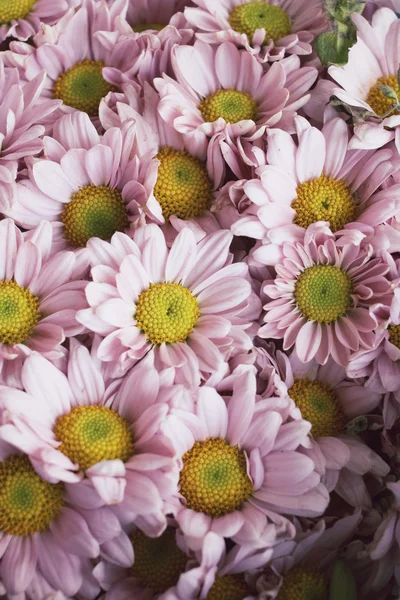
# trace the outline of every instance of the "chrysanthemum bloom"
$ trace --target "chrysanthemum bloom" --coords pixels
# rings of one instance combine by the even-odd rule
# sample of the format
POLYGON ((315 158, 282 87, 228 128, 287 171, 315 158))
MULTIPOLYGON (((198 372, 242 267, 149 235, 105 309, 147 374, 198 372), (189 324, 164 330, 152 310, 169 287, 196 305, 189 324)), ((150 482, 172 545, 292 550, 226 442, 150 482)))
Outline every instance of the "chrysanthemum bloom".
POLYGON ((162 32, 169 26, 180 28, 182 21, 182 12, 187 5, 191 3, 189 0, 129 0, 128 9, 126 19, 132 28, 134 32, 140 33, 147 32, 154 32, 152 33, 162 32))
POLYGON ((393 108, 396 100, 385 96, 380 85, 389 86, 400 98, 400 90, 397 76, 399 67, 399 60, 396 49, 396 41, 400 34, 400 23, 396 13, 387 8, 381 8, 374 13, 371 24, 362 15, 353 14, 353 20, 357 28, 358 41, 350 50, 347 64, 343 66, 329 66, 329 75, 342 87, 334 88, 333 92, 340 100, 354 108, 368 111, 372 113, 370 118, 362 124, 355 126, 354 136, 350 142, 350 148, 379 148, 395 138, 397 147, 400 148, 400 114, 398 110, 393 108))
POLYGON ((216 2, 209 0, 193 0, 199 8, 187 8, 184 13, 189 22, 198 30, 197 37, 208 43, 218 43, 229 41, 244 47, 261 62, 280 60, 287 54, 309 55, 312 51, 312 42, 315 36, 327 29, 327 18, 321 0, 314 0, 310 2, 306 0, 275 0, 271 1, 223 0, 216 2))
POLYGON ((100 359, 113 364, 116 376, 121 375, 153 348, 159 368, 175 367, 176 381, 195 385, 200 382, 200 374, 205 378, 210 374, 226 367, 225 361, 236 352, 251 348, 251 332, 245 333, 260 314, 260 301, 252 291, 247 267, 244 263, 232 264, 232 256, 229 251, 232 235, 225 230, 205 237, 197 246, 193 232, 186 227, 179 233, 169 251, 162 232, 157 225, 147 225, 136 230, 132 240, 124 234, 114 234, 110 244, 93 238, 88 244, 92 254, 92 282, 88 284, 87 298, 90 308, 79 312, 78 319, 90 330, 98 333, 105 338, 99 346, 98 355, 100 359))
POLYGON ((389 149, 372 152, 357 150, 348 150, 348 127, 342 119, 336 118, 328 122, 320 131, 301 117, 295 117, 299 141, 298 146, 290 135, 278 129, 270 130, 267 157, 267 166, 258 169, 259 178, 248 181, 243 190, 252 203, 239 220, 231 226, 234 235, 243 235, 264 240, 267 245, 264 251, 266 257, 269 252, 272 261, 279 257, 279 246, 287 242, 303 241, 305 228, 318 221, 329 222, 331 231, 336 232, 343 229, 356 228, 360 225, 377 226, 394 216, 400 210, 400 184, 375 192, 398 167, 394 153, 389 149))
POLYGON ((196 139, 206 147, 208 143, 207 139, 218 133, 222 132, 234 139, 241 137, 250 141, 254 141, 262 136, 266 128, 279 124, 283 128, 292 129, 293 117, 296 111, 308 101, 309 97, 307 93, 317 76, 317 70, 311 67, 300 68, 300 59, 294 56, 264 68, 254 57, 245 50, 240 50, 233 44, 227 41, 215 48, 199 40, 192 46, 176 46, 172 51, 172 61, 177 82, 166 76, 156 79, 154 83, 161 96, 159 111, 163 119, 181 133, 196 139))
POLYGON ((368 310, 376 303, 390 304, 392 293, 390 283, 385 276, 390 268, 380 259, 371 257, 372 247, 361 248, 351 243, 341 249, 333 234, 322 224, 311 225, 306 231, 304 243, 287 243, 282 248, 284 258, 275 266, 277 274, 276 280, 266 282, 264 292, 271 300, 263 307, 266 311, 264 318, 265 324, 259 331, 260 337, 282 339, 284 351, 295 345, 297 355, 303 363, 315 358, 318 364, 325 364, 330 356, 339 364, 346 367, 351 353, 363 348, 371 348, 375 338, 374 331, 378 323, 368 310))
MULTIPOLYGON (((103 502, 109 505, 123 503, 116 510, 118 516, 125 521, 137 521, 152 535, 157 535, 167 526, 163 508, 163 498, 175 493, 178 478, 173 449, 168 439, 160 433, 161 422, 168 411, 168 405, 157 400, 160 384, 157 372, 148 359, 127 377, 119 391, 115 395, 115 385, 106 389, 102 375, 85 346, 74 346, 69 357, 67 376, 35 352, 25 361, 21 377, 26 392, 12 390, 9 400, 9 388, 0 388, 0 406, 3 412, 1 436, 20 449, 29 452, 32 463, 39 474, 52 483, 62 481, 77 483, 85 476, 103 502)), ((83 489, 87 499, 94 496, 87 487, 83 489)))

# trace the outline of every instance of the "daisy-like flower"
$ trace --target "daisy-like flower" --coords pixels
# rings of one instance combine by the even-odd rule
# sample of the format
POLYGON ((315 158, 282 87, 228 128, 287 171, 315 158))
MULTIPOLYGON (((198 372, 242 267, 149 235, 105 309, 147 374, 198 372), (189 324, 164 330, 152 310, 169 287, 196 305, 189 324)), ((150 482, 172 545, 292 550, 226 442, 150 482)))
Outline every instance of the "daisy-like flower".
POLYGON ((246 140, 253 141, 261 137, 266 129, 279 123, 280 127, 292 129, 294 113, 309 100, 308 91, 318 75, 313 67, 300 67, 300 59, 294 56, 264 68, 256 59, 245 50, 240 50, 230 42, 225 42, 216 47, 199 40, 192 46, 176 46, 172 51, 172 60, 177 82, 166 76, 155 79, 154 84, 162 96, 158 110, 165 121, 181 133, 207 144, 207 137, 223 132, 233 138, 242 137, 246 140))
POLYGON ((252 291, 247 265, 243 263, 233 264, 229 249, 232 238, 230 232, 222 231, 206 236, 197 246, 194 234, 187 228, 181 230, 169 251, 162 232, 157 225, 147 225, 136 230, 132 240, 124 234, 114 234, 110 244, 93 238, 88 244, 92 253, 92 282, 88 284, 87 298, 90 308, 79 312, 78 319, 89 329, 105 337, 98 349, 98 358, 112 364, 116 376, 121 375, 153 348, 158 368, 175 367, 177 381, 195 385, 200 384, 200 376, 206 377, 217 371, 226 369, 226 360, 236 352, 251 348, 252 322, 258 318, 260 311, 260 301, 252 291))
POLYGON ((321 131, 310 125, 303 117, 296 117, 298 146, 289 134, 279 129, 270 130, 267 157, 267 166, 258 169, 259 177, 244 184, 244 192, 252 203, 237 222, 232 225, 234 235, 243 235, 263 240, 266 245, 263 256, 265 262, 269 253, 272 264, 282 258, 282 244, 289 242, 303 241, 306 227, 318 221, 329 222, 331 231, 358 229, 365 225, 372 227, 380 225, 400 211, 400 185, 396 184, 380 191, 376 191, 399 166, 393 152, 389 149, 372 152, 357 150, 348 150, 348 127, 342 119, 336 118, 328 122, 321 131))
POLYGON ((276 266, 277 278, 264 284, 264 293, 271 299, 264 307, 266 313, 264 317, 265 324, 259 331, 260 337, 282 339, 284 351, 295 345, 296 353, 303 363, 315 358, 318 364, 325 364, 330 355, 338 365, 347 366, 351 353, 363 348, 371 348, 375 338, 374 331, 378 324, 369 311, 370 307, 376 303, 387 304, 391 302, 392 291, 389 281, 385 276, 390 268, 380 259, 371 257, 372 247, 361 248, 353 243, 341 248, 328 228, 323 223, 312 225, 306 230, 304 243, 287 243, 282 248, 283 258, 276 266))
POLYGON ((149 359, 132 371, 116 394, 114 384, 106 388, 101 373, 85 347, 76 344, 69 357, 67 376, 35 352, 24 363, 21 376, 25 392, 0 387, 0 408, 3 413, 0 436, 19 449, 29 453, 33 466, 41 476, 52 483, 61 481, 77 484, 85 476, 84 487, 71 492, 84 502, 101 504, 118 505, 114 510, 123 523, 136 521, 151 535, 159 535, 167 525, 162 500, 175 492, 178 478, 173 449, 168 439, 160 433, 161 424, 168 411, 168 405, 157 400, 160 383, 157 372, 149 359))
POLYGON ((312 51, 312 42, 315 36, 327 29, 327 18, 321 0, 274 0, 270 1, 228 0, 221 0, 216 3, 211 0, 194 0, 195 8, 186 8, 184 13, 189 22, 197 29, 197 37, 208 43, 218 43, 229 41, 244 47, 261 62, 280 60, 287 54, 309 55, 312 51))
POLYGON ((162 32, 169 26, 175 27, 179 29, 182 23, 182 12, 186 5, 190 4, 190 0, 129 0, 128 9, 126 19, 134 32, 140 33, 153 31, 153 33, 162 32))

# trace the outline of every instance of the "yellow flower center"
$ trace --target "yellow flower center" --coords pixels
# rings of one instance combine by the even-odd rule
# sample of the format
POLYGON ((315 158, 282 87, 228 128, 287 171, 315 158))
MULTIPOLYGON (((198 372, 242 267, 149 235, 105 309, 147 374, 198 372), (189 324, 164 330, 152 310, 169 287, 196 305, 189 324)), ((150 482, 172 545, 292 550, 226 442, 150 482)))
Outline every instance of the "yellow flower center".
POLYGON ((256 120, 258 111, 257 103, 252 98, 249 94, 233 89, 220 89, 201 101, 199 108, 205 122, 213 122, 222 117, 228 123, 236 123, 242 120, 256 120))
POLYGON ((389 337, 389 341, 399 349, 400 349, 400 325, 389 325, 388 327, 389 337))
POLYGON ((57 518, 63 505, 63 484, 51 484, 40 477, 34 470, 27 456, 11 456, 4 461, 0 462, 0 532, 15 536, 27 536, 39 532, 47 531, 52 521, 57 518))
POLYGON ((209 208, 212 198, 212 183, 208 175, 206 167, 200 160, 184 151, 178 151, 170 147, 165 147, 160 150, 157 157, 160 162, 157 181, 154 190, 154 195, 162 207, 163 215, 167 220, 172 214, 183 219, 200 216, 209 208))
POLYGON ((283 584, 278 593, 277 600, 328 600, 328 591, 323 577, 318 573, 310 569, 294 568, 284 575, 283 584))
POLYGON ((253 492, 253 486, 247 473, 245 453, 236 446, 230 446, 226 440, 217 438, 209 438, 204 441, 197 441, 194 445, 183 457, 183 468, 180 474, 180 492, 186 501, 186 506, 194 511, 201 512, 213 517, 220 517, 241 508, 243 504, 253 492))
POLYGON ((217 576, 214 583, 206 597, 205 600, 241 600, 249 595, 253 595, 247 585, 243 576, 234 574, 236 575, 227 575, 220 577, 217 576))
POLYGON ((62 443, 57 449, 67 456, 74 463, 79 465, 80 470, 84 471, 100 461, 120 459, 125 462, 134 454, 133 436, 128 422, 112 409, 97 405, 75 407, 69 413, 58 418, 54 428, 54 433, 57 440, 62 443))
POLYGON ((306 228, 313 223, 319 221, 329 221, 331 230, 335 232, 343 228, 346 224, 355 220, 356 216, 357 206, 356 201, 349 188, 343 181, 321 175, 319 178, 302 183, 297 188, 297 199, 292 203, 292 207, 296 212, 294 223, 301 227, 306 228))
POLYGON ((6 344, 16 344, 25 342, 33 332, 35 327, 41 319, 41 315, 39 311, 40 300, 27 289, 21 287, 14 281, 5 280, 0 282, 0 342, 6 344))
POLYGON ((347 274, 339 268, 329 265, 315 265, 304 270, 299 276, 295 286, 295 297, 297 305, 303 316, 310 320, 322 323, 330 323, 343 316, 352 305, 352 293, 353 285, 347 274))
MULTIPOLYGON (((393 89, 399 97, 400 95, 400 90, 397 75, 384 76, 378 79, 375 85, 371 87, 365 100, 377 115, 382 117, 389 111, 395 102, 395 100, 390 98, 385 97, 382 91, 377 85, 386 85, 393 89)), ((395 115, 400 114, 399 110, 395 110, 390 114, 395 115)))
POLYGON ((128 213, 120 191, 103 185, 99 186, 89 185, 83 187, 73 194, 70 202, 66 204, 61 216, 61 220, 64 225, 64 237, 73 247, 84 247, 90 238, 95 237, 108 241, 116 231, 123 231, 129 226, 128 213))
POLYGON ((130 535, 134 550, 134 563, 131 569, 131 573, 140 583, 144 587, 149 588, 155 594, 163 593, 171 587, 175 586, 180 575, 184 572, 188 558, 184 552, 177 546, 174 528, 168 528, 160 537, 154 538, 147 537, 141 530, 136 530, 130 535))
POLYGON ((197 300, 188 289, 177 283, 164 283, 150 284, 148 290, 141 293, 137 304, 135 317, 138 327, 146 336, 148 341, 155 344, 184 342, 192 331, 200 315, 197 300))
POLYGON ((131 27, 134 32, 141 32, 153 30, 158 31, 162 31, 160 30, 164 29, 165 25, 163 25, 155 23, 145 23, 141 24, 137 24, 131 27))
POLYGON ((257 1, 238 5, 231 11, 229 18, 229 22, 233 30, 246 34, 250 43, 256 30, 262 28, 266 31, 265 38, 265 42, 272 38, 275 42, 291 33, 291 24, 289 16, 280 7, 268 4, 267 2, 257 1))
POLYGON ((27 17, 36 3, 36 0, 0 0, 0 24, 7 24, 14 20, 23 19, 27 17))
POLYGON ((115 87, 108 83, 102 76, 103 62, 86 59, 86 60, 76 64, 58 77, 53 88, 53 94, 54 98, 61 99, 67 105, 81 111, 88 113, 89 116, 97 116, 100 102, 110 91, 115 91, 115 87))
POLYGON ((294 401, 301 412, 303 418, 312 424, 311 434, 315 437, 336 436, 345 425, 345 421, 343 413, 334 391, 326 384, 320 381, 312 381, 306 378, 295 382, 289 391, 289 395, 294 401))

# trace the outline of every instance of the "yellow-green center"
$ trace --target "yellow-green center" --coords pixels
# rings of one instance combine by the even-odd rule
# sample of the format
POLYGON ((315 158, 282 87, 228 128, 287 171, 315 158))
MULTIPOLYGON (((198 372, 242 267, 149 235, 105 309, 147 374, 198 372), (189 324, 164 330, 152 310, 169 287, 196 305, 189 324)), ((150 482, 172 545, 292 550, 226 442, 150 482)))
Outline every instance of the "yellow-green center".
POLYGON ((264 28, 265 32, 265 41, 272 40, 276 41, 290 34, 291 34, 291 24, 289 16, 281 8, 262 1, 256 1, 238 5, 231 11, 229 18, 229 22, 233 30, 246 35, 251 43, 255 30, 264 28))
POLYGON ((74 463, 79 465, 80 470, 84 471, 100 461, 120 459, 125 462, 134 454, 133 436, 128 422, 116 412, 110 408, 96 405, 74 407, 68 414, 58 417, 54 429, 55 438, 62 443, 57 449, 67 456, 74 463))
POLYGON ((39 532, 47 531, 52 521, 57 518, 63 505, 63 484, 51 484, 40 477, 34 470, 27 456, 11 456, 4 461, 0 462, 0 532, 15 536, 27 536, 39 532))
POLYGON ((235 575, 225 575, 221 577, 217 576, 214 583, 206 597, 205 600, 243 600, 246 596, 253 595, 246 582, 243 575, 235 575))
POLYGON ((157 180, 154 190, 154 194, 162 209, 164 218, 168 219, 172 214, 183 219, 201 216, 209 208, 212 198, 212 192, 213 186, 205 166, 200 160, 184 151, 179 151, 169 147, 165 147, 160 150, 157 157, 160 162, 157 180))
POLYGON ((343 181, 321 175, 319 178, 302 183, 297 188, 297 197, 292 204, 292 208, 296 211, 296 215, 294 223, 301 227, 307 228, 310 225, 318 221, 329 221, 331 230, 335 232, 341 229, 348 223, 353 222, 356 218, 357 206, 356 201, 349 188, 343 181))
POLYGON ((228 123, 236 123, 242 120, 251 120, 256 121, 258 110, 257 104, 248 93, 232 89, 220 89, 202 100, 199 106, 199 109, 205 122, 213 122, 222 117, 228 123))
POLYGON ((245 453, 236 446, 230 446, 226 440, 217 438, 209 438, 204 441, 197 441, 194 445, 183 457, 183 468, 180 474, 180 492, 186 501, 186 506, 194 511, 201 512, 213 517, 221 517, 241 508, 243 504, 253 492, 253 486, 247 473, 245 453))
MULTIPOLYGON (((383 117, 392 107, 396 99, 388 98, 382 93, 384 92, 377 85, 383 85, 388 86, 393 89, 399 98, 400 95, 400 89, 397 74, 386 77, 385 76, 378 79, 375 85, 371 87, 365 101, 372 108, 376 115, 383 117)), ((395 110, 390 114, 395 115, 400 114, 399 110, 395 110)))
POLYGON ((150 284, 149 289, 141 293, 137 304, 135 317, 138 328, 145 334, 148 341, 155 344, 184 342, 192 331, 200 315, 197 300, 188 289, 177 283, 163 282, 165 283, 150 284))
POLYGON ((400 325, 389 325, 388 328, 389 337, 389 341, 399 349, 400 349, 400 325))
POLYGON ((160 31, 164 29, 165 25, 154 23, 144 23, 140 24, 137 24, 131 27, 134 32, 138 32, 141 33, 141 32, 154 30, 155 31, 160 31))
POLYGON ((0 342, 4 344, 17 344, 25 342, 33 332, 35 327, 41 319, 39 308, 40 301, 38 297, 32 294, 28 289, 21 287, 14 281, 5 280, 0 282, 0 342))
POLYGON ((36 3, 36 0, 0 0, 0 24, 7 24, 14 20, 23 19, 27 17, 36 3))
POLYGON ((115 91, 115 88, 102 77, 103 61, 85 60, 76 64, 58 77, 53 86, 53 94, 54 98, 61 99, 67 105, 81 111, 85 112, 90 116, 97 116, 100 102, 110 91, 115 91))
POLYGON ((284 575, 283 584, 280 589, 276 600, 328 600, 328 590, 323 576, 316 572, 310 569, 294 568, 284 575))
POLYGON ((179 548, 176 542, 175 528, 168 528, 160 537, 154 538, 147 537, 141 530, 136 530, 130 535, 134 550, 134 563, 131 569, 131 573, 140 583, 143 587, 148 588, 155 594, 163 593, 171 587, 175 586, 180 576, 185 570, 186 565, 188 558, 184 552, 179 548))
POLYGON ((353 305, 351 293, 352 294, 353 285, 347 274, 339 268, 331 265, 315 265, 304 270, 299 276, 295 286, 295 299, 298 307, 302 315, 310 320, 329 324, 345 314, 353 305))
POLYGON ((294 401, 297 407, 301 412, 303 418, 312 424, 311 435, 315 437, 336 436, 345 425, 345 421, 343 413, 334 391, 326 384, 320 381, 304 378, 295 382, 289 391, 289 395, 294 401))
POLYGON ((70 202, 66 204, 61 216, 61 220, 64 225, 64 237, 73 247, 84 247, 90 238, 95 237, 108 241, 116 231, 125 231, 129 224, 128 213, 120 191, 103 185, 97 186, 92 184, 83 187, 73 194, 70 202))

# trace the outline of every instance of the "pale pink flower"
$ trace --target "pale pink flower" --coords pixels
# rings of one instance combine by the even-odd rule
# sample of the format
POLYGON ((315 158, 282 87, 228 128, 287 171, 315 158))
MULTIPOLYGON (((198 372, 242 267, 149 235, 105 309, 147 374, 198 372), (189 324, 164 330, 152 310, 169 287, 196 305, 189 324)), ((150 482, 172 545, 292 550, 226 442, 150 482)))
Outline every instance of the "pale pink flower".
MULTIPOLYGON (((283 17, 285 26, 282 30, 283 34, 278 37, 270 38, 267 30, 260 27, 251 35, 233 28, 230 18, 239 7, 248 4, 250 0, 220 0, 216 3, 212 0, 194 0, 197 8, 186 8, 184 14, 187 19, 197 30, 196 36, 200 39, 210 44, 228 41, 244 47, 261 62, 281 60, 286 54, 309 55, 312 51, 312 42, 315 36, 327 29, 328 25, 326 14, 321 0, 275 0, 265 3, 268 7, 272 6, 277 8, 275 13, 269 17, 271 28, 276 30, 277 24, 283 17)), ((262 2, 258 2, 259 12, 263 12, 262 2)), ((260 21, 264 18, 261 13, 260 21)))

